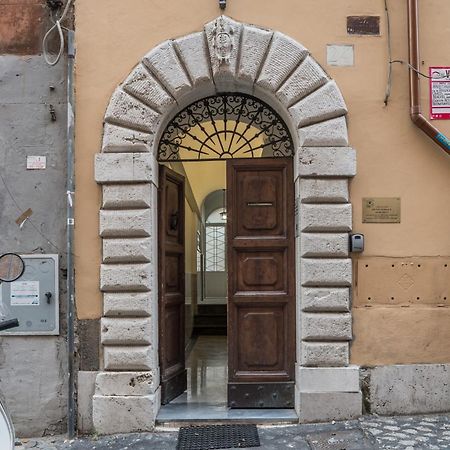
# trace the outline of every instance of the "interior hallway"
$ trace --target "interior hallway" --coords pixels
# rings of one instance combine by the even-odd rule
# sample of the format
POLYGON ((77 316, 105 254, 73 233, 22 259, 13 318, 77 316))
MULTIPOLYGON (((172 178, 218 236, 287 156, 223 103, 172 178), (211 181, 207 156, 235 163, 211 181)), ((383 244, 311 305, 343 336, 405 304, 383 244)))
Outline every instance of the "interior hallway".
POLYGON ((168 404, 162 406, 157 417, 157 423, 172 422, 187 422, 195 420, 208 421, 216 421, 227 420, 240 421, 275 422, 295 423, 299 421, 294 409, 228 409, 227 404, 227 336, 212 336, 202 335, 197 337, 193 347, 186 360, 188 390, 168 404))

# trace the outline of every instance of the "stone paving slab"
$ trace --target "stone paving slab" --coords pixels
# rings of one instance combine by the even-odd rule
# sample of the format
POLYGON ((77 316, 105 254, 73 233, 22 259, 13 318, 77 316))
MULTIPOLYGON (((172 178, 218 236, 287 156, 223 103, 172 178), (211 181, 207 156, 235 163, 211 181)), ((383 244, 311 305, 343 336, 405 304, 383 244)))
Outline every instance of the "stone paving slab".
MULTIPOLYGON (((407 450, 428 449, 433 450, 450 449, 450 415, 435 415, 384 417, 369 415, 358 420, 332 423, 273 426, 258 426, 262 450, 281 450, 285 449, 302 450, 374 450, 378 449, 407 450)), ((160 427, 153 433, 144 433, 108 436, 89 436, 70 441, 62 436, 23 440, 16 450, 34 449, 41 450, 175 450, 177 441, 178 430, 160 427)))

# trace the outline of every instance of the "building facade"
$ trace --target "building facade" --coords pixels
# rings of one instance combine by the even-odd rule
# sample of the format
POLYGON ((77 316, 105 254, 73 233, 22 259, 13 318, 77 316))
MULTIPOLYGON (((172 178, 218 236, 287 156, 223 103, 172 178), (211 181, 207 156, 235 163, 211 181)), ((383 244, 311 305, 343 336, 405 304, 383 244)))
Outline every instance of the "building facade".
MULTIPOLYGON (((448 411, 450 289, 449 186, 450 163, 444 137, 450 135, 450 125, 444 120, 432 121, 444 138, 440 147, 410 120, 408 13, 414 2, 381 2, 351 0, 331 3, 326 1, 244 2, 229 0, 224 11, 215 0, 200 0, 189 10, 183 2, 75 1, 76 56, 75 173, 75 239, 78 430, 105 433, 153 430, 163 404, 185 388, 184 344, 189 343, 200 304, 210 297, 227 309, 228 336, 228 405, 263 407, 269 405, 295 411, 296 421, 309 422, 356 418, 364 413, 393 414, 448 411), (351 251, 349 235, 364 234, 364 251, 351 251)), ((430 67, 450 66, 445 43, 450 31, 446 22, 450 7, 435 0, 420 5, 420 71, 427 76, 430 67)), ((421 77, 420 106, 429 120, 429 78, 421 77)), ((24 338, 31 342, 40 338, 2 337, 2 350, 24 338)), ((23 231, 9 224, 6 229, 28 243, 23 231)), ((51 358, 63 366, 66 356, 53 350, 51 358)), ((31 254, 29 244, 5 249, 31 254)), ((1 370, 11 371, 12 361, 6 358, 1 370)), ((12 407, 18 422, 29 420, 12 407)), ((51 196, 40 199, 46 206, 53 203, 51 196)), ((43 253, 58 253, 44 246, 43 253)), ((51 211, 63 211, 64 203, 51 211)))

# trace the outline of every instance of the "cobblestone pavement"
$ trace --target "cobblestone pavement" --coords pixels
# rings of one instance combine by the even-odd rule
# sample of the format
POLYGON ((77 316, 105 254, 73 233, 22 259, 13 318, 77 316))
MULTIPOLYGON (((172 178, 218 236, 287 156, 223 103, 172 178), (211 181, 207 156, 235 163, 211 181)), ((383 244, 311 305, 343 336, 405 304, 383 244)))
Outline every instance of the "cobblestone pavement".
MULTIPOLYGON (((410 450, 417 449, 450 449, 450 415, 424 415, 418 416, 385 417, 373 416, 365 416, 359 420, 324 424, 293 425, 285 426, 258 426, 262 450, 281 450, 285 449, 304 450, 359 450, 392 449, 410 450)), ((92 436, 69 441, 61 436, 47 438, 23 440, 16 446, 16 450, 28 449, 47 450, 175 450, 177 440, 177 431, 173 429, 159 429, 154 433, 146 433, 100 437, 92 436)))

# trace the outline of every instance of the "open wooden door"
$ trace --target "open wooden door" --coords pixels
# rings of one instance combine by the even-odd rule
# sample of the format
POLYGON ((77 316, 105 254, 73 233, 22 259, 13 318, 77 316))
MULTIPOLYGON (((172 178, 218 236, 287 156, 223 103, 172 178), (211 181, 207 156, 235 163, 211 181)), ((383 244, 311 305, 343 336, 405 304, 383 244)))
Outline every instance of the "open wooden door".
POLYGON ((294 229, 294 188, 291 158, 278 158, 273 159, 236 159, 227 161, 227 240, 229 281, 228 290, 228 405, 233 408, 294 408, 295 352, 295 252, 294 229))
POLYGON ((159 287, 159 350, 161 381, 161 392, 162 404, 166 404, 186 390, 187 378, 185 367, 185 267, 184 244, 185 239, 184 222, 184 177, 178 174, 164 166, 160 166, 159 183, 159 192, 158 239, 159 257, 158 261, 159 287))

